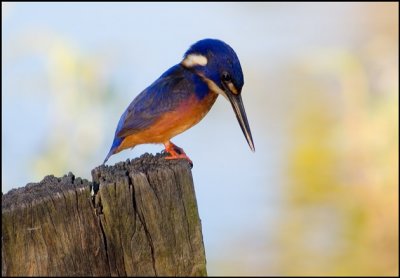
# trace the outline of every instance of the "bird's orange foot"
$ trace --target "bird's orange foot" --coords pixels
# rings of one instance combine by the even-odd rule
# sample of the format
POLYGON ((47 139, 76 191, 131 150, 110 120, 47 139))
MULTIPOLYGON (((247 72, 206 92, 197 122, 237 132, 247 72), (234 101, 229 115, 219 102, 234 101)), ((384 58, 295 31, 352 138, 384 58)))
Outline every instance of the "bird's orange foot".
POLYGON ((186 154, 183 149, 177 146, 170 141, 164 143, 165 149, 165 151, 169 153, 171 155, 164 158, 169 160, 173 159, 186 159, 190 164, 192 168, 193 166, 193 164, 191 160, 186 154))

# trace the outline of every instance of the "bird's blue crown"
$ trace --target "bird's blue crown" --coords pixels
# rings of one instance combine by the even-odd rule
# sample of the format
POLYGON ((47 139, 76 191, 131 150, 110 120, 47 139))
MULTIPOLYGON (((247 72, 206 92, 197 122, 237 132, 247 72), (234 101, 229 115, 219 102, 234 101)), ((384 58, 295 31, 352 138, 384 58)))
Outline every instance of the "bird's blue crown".
POLYGON ((239 60, 235 52, 229 45, 224 42, 220 40, 214 39, 204 39, 199 41, 194 44, 188 49, 184 55, 184 59, 185 58, 192 54, 201 55, 207 58, 207 63, 203 69, 198 69, 199 71, 203 71, 206 76, 211 79, 218 85, 221 81, 221 74, 226 71, 232 77, 232 81, 239 90, 243 87, 244 81, 242 70, 239 60))

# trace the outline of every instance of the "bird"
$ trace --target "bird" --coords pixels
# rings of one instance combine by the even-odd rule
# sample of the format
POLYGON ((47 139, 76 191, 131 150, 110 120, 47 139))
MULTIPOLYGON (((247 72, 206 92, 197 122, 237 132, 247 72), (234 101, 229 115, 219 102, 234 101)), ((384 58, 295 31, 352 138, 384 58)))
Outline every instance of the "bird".
POLYGON ((195 125, 204 118, 211 108, 220 94, 230 102, 245 138, 251 150, 255 151, 254 143, 242 99, 241 94, 244 83, 244 78, 239 58, 231 46, 219 39, 206 38, 198 41, 190 46, 183 56, 181 62, 173 66, 166 71, 156 80, 133 99, 120 118, 115 133, 111 147, 103 163, 104 165, 111 156, 124 150, 142 144, 164 144, 165 152, 169 154, 165 159, 186 159, 193 166, 191 159, 187 156, 183 149, 170 142, 172 138, 195 125))

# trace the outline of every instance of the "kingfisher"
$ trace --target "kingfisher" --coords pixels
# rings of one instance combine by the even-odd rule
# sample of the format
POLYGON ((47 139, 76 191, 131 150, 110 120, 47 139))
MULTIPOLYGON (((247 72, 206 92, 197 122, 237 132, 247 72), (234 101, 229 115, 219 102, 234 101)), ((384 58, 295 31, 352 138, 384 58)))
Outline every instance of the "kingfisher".
POLYGON ((256 151, 241 96, 244 79, 242 69, 238 57, 233 49, 223 41, 216 39, 204 39, 195 43, 186 51, 181 62, 173 66, 164 73, 148 87, 141 92, 130 104, 122 115, 118 123, 112 145, 103 163, 106 163, 110 156, 128 148, 132 148, 140 144, 155 143, 164 144, 165 150, 169 155, 165 159, 186 159, 193 166, 192 162, 183 149, 172 143, 170 139, 196 125, 208 113, 219 95, 225 97, 231 104, 243 133, 252 151, 256 151))

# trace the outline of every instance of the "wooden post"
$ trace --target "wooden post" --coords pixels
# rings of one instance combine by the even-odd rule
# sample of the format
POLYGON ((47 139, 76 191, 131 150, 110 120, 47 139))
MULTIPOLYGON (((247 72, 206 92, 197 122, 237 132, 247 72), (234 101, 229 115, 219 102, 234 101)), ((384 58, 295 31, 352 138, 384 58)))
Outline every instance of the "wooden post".
POLYGON ((162 155, 153 156, 146 154, 140 158, 130 161, 118 163, 114 166, 100 166, 92 170, 93 183, 76 177, 71 173, 61 178, 47 176, 39 183, 32 183, 22 188, 14 189, 2 196, 2 276, 156 276, 206 276, 206 262, 200 222, 189 163, 181 160, 165 160, 162 155), (98 192, 94 197, 90 196, 92 187, 98 192))

